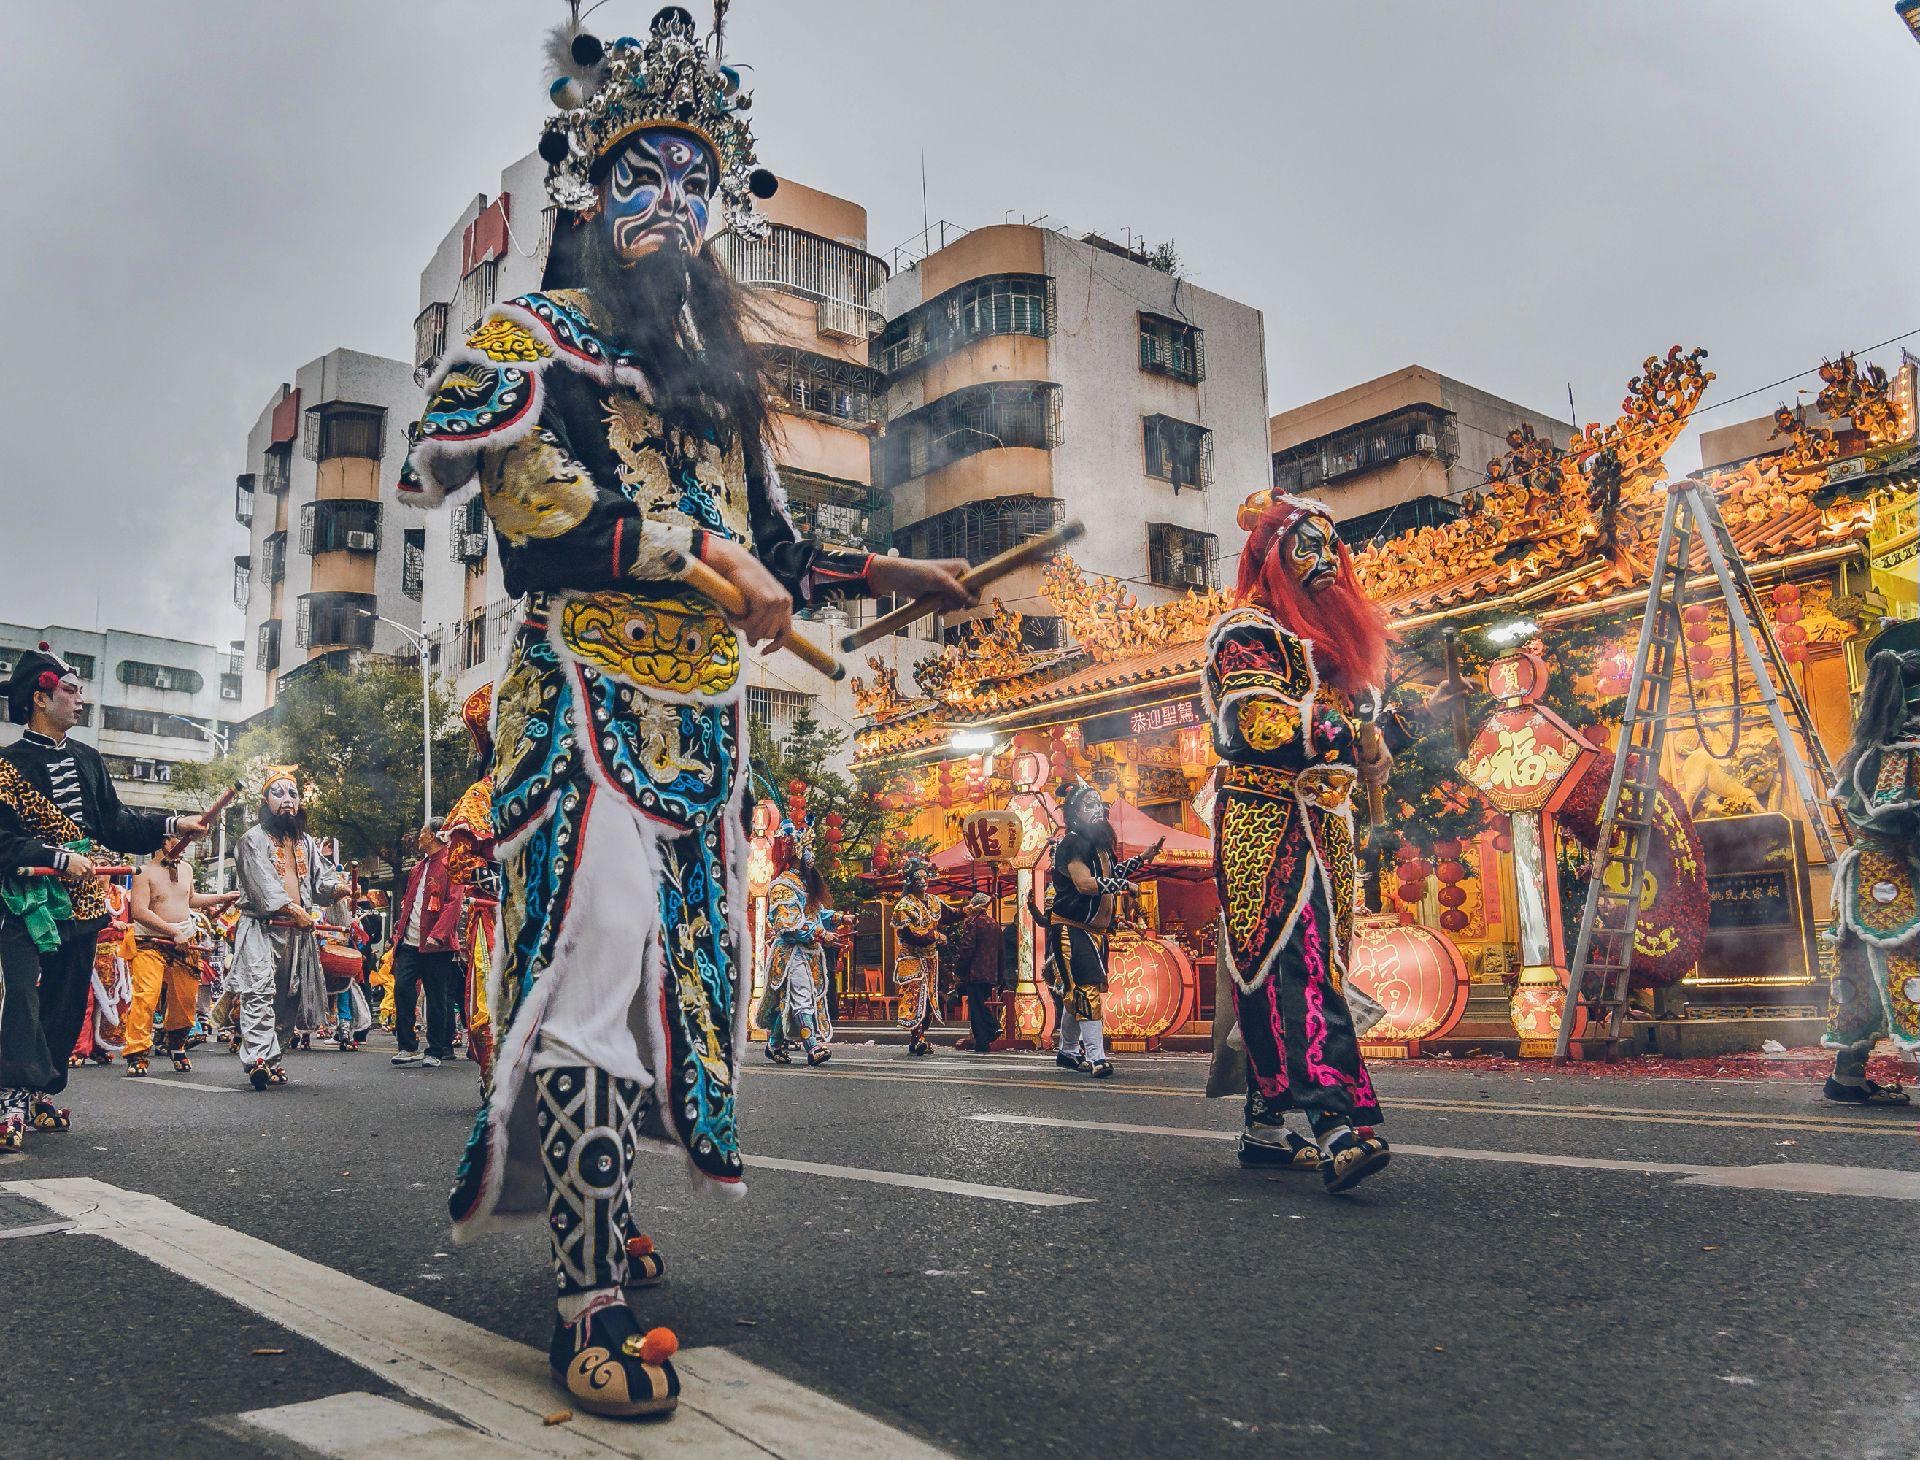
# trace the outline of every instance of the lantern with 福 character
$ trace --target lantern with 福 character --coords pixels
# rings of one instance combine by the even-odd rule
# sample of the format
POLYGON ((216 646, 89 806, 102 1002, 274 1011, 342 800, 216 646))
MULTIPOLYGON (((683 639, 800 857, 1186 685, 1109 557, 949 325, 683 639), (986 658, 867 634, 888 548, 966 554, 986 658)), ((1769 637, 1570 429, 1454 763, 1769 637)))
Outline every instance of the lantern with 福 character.
POLYGON ((1406 924, 1389 915, 1360 916, 1355 925, 1347 978, 1386 1010, 1385 1016, 1360 1041, 1367 1057, 1402 1058, 1418 1054, 1422 1040, 1445 1038, 1464 1014, 1469 994, 1469 978, 1463 958, 1451 939, 1417 924, 1406 924))

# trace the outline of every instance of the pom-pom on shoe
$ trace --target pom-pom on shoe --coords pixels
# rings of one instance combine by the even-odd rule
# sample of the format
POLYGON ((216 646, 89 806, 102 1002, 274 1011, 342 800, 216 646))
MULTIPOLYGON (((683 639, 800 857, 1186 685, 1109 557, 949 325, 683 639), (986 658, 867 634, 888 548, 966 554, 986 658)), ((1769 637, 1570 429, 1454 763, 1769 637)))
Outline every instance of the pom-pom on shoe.
POLYGON ((265 1091, 272 1078, 272 1073, 265 1060, 258 1060, 247 1067, 246 1073, 250 1083, 255 1091, 265 1091))
POLYGON ((20 1152, 23 1148, 25 1141, 25 1121, 17 1110, 7 1109, 0 1112, 0 1153, 20 1152))
POLYGON ((681 1386, 671 1360, 679 1345, 671 1330, 659 1327, 643 1333, 633 1312, 621 1303, 599 1306, 576 1323, 557 1323, 548 1354, 556 1380, 579 1409, 607 1418, 636 1418, 666 1415, 676 1407, 681 1386))
POLYGON ((71 1130, 71 1114, 67 1108, 55 1106, 50 1098, 42 1096, 35 1099, 31 1105, 29 1121, 35 1131, 46 1133, 65 1132, 71 1130))
POLYGON ((626 1240, 628 1274, 625 1286, 628 1291, 656 1286, 664 1280, 664 1257, 657 1249, 652 1239, 645 1234, 634 1234, 626 1240))
POLYGON ((149 1068, 149 1061, 146 1056, 130 1055, 126 1057, 125 1078, 140 1078, 147 1075, 149 1068))
POLYGON ((184 1050, 178 1050, 171 1053, 172 1068, 177 1072, 191 1072, 193 1066, 190 1058, 184 1050))
POLYGON ((1245 1168, 1275 1168, 1305 1171, 1317 1170, 1321 1163, 1321 1154, 1316 1146, 1293 1131, 1283 1129, 1275 1133, 1281 1138, 1274 1142, 1252 1140, 1244 1134, 1240 1137, 1237 1150, 1238 1163, 1245 1168))
POLYGON ((1326 1189, 1330 1194, 1344 1192, 1385 1168, 1391 1156, 1386 1142, 1375 1135, 1364 1136, 1349 1133, 1333 1142, 1330 1150, 1323 1153, 1319 1168, 1326 1189))

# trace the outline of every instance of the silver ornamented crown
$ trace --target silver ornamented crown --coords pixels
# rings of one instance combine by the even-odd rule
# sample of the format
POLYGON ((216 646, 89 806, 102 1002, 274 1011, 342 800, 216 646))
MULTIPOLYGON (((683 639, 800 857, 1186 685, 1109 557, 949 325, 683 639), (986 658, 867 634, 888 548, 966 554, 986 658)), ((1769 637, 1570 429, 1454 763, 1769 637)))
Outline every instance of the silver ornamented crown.
POLYGON ((564 211, 589 212, 598 198, 593 176, 600 163, 634 133, 647 128, 673 128, 695 136, 712 150, 720 166, 717 190, 733 232, 759 237, 767 230, 754 199, 771 197, 778 184, 771 173, 757 167, 756 144, 746 115, 753 103, 738 70, 701 43, 692 15, 681 6, 668 6, 655 15, 646 41, 624 36, 606 45, 573 22, 558 27, 548 36, 549 95, 560 110, 545 126, 538 152, 548 163, 546 186, 551 200, 564 211))

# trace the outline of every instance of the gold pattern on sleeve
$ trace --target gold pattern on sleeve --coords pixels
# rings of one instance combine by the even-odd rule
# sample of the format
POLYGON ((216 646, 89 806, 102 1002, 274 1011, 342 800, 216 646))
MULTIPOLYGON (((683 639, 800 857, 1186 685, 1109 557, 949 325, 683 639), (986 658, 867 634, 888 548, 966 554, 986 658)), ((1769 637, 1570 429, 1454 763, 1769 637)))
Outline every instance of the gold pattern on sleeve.
POLYGON ((1252 697, 1243 702, 1238 711, 1240 733, 1248 745, 1256 751, 1268 752, 1280 749, 1298 741, 1301 735, 1302 723, 1297 709, 1280 701, 1263 697, 1252 697))
POLYGON ((595 500, 595 490, 584 468, 569 458, 546 431, 538 431, 506 448, 481 454, 480 478, 485 507, 495 527, 509 543, 519 547, 530 540, 560 537, 587 520, 595 500))
POLYGON ((533 363, 551 356, 553 349, 524 325, 506 318, 496 317, 487 321, 467 337, 467 345, 496 363, 533 363))

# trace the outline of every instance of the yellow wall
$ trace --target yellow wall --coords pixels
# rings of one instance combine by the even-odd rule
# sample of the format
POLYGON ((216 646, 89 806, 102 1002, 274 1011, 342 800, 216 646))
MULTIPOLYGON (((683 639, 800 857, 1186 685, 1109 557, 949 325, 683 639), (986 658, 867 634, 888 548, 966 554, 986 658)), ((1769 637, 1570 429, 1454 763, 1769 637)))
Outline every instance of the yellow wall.
POLYGON ((341 457, 319 463, 316 468, 316 500, 335 500, 342 499, 380 501, 382 493, 379 461, 365 458, 341 457))
POLYGON ((1025 225, 997 225, 973 231, 928 257, 920 266, 921 298, 924 302, 969 279, 1000 273, 1045 274, 1044 230, 1025 225))
POLYGON ((871 454, 866 433, 783 412, 774 415, 776 458, 780 465, 868 485, 871 479, 871 454))
POLYGON ((315 554, 312 561, 310 592, 349 592, 374 594, 376 559, 372 554, 332 551, 315 554))

